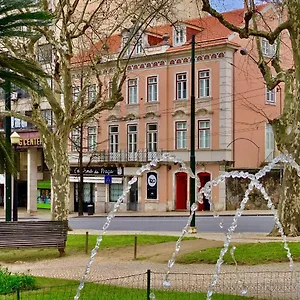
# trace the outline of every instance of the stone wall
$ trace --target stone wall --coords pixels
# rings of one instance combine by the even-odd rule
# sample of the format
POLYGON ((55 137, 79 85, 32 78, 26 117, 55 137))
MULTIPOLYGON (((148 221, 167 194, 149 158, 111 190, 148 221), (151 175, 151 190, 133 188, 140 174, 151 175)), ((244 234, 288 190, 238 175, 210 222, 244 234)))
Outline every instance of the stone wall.
MULTIPOLYGON (((248 187, 250 180, 241 178, 227 178, 226 181, 226 210, 236 210, 239 206, 244 197, 245 192, 248 187)), ((275 206, 277 208, 279 200, 281 189, 281 181, 280 170, 273 170, 260 180, 261 184, 262 183, 275 206)), ((246 205, 246 210, 268 210, 267 203, 264 199, 260 191, 255 189, 249 194, 249 199, 246 205)), ((252 170, 247 172, 254 174, 260 170, 252 170)))

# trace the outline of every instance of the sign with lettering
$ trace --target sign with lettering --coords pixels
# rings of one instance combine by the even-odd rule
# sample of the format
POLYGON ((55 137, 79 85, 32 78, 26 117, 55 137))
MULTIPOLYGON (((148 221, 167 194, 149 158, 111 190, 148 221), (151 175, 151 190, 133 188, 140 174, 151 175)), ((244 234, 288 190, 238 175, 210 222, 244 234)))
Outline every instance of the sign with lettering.
POLYGON ((157 173, 153 172, 149 172, 148 174, 147 172, 147 199, 157 199, 157 173))
MULTIPOLYGON (((122 176, 123 174, 123 168, 121 167, 105 167, 92 166, 88 167, 83 167, 83 174, 88 175, 117 175, 122 176)), ((71 167, 70 170, 70 174, 79 175, 80 173, 80 168, 78 167, 71 167)))
POLYGON ((40 138, 25 138, 23 139, 21 138, 18 146, 42 146, 42 143, 40 138))

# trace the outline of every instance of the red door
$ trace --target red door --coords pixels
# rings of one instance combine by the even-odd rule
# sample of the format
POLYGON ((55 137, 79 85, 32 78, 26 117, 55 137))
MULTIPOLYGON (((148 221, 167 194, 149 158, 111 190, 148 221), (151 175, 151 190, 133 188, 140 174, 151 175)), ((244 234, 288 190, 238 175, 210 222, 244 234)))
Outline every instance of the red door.
POLYGON ((175 174, 176 178, 176 210, 183 210, 187 208, 187 174, 184 172, 179 172, 175 174))
MULTIPOLYGON (((198 189, 198 193, 202 187, 209 181, 210 181, 210 174, 206 172, 200 172, 202 173, 198 173, 198 175, 200 182, 201 186, 199 190, 198 189)), ((198 209, 199 211, 210 210, 210 205, 207 199, 206 199, 203 194, 203 203, 198 203, 198 209)))

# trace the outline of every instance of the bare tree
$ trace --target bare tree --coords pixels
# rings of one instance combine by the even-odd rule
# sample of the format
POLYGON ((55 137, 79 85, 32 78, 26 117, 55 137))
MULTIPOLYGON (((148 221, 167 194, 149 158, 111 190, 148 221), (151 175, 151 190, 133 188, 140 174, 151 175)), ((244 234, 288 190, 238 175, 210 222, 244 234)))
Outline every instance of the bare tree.
MULTIPOLYGON (((51 84, 49 78, 37 77, 39 84, 35 90, 30 90, 30 104, 32 112, 32 116, 27 116, 23 113, 11 112, 10 115, 33 124, 40 132, 46 163, 50 171, 52 184, 52 220, 67 220, 69 209, 69 176, 68 139, 72 130, 104 110, 111 109, 119 102, 123 100, 121 89, 126 77, 126 66, 128 59, 125 55, 129 46, 136 41, 136 36, 142 33, 155 18, 172 17, 172 9, 174 1, 169 0, 141 1, 111 1, 105 0, 92 2, 88 0, 58 0, 52 1, 40 0, 41 8, 45 11, 51 10, 55 18, 52 26, 34 26, 34 30, 40 33, 39 37, 23 40, 16 43, 5 39, 2 45, 17 57, 26 57, 35 66, 42 66, 52 79, 51 84), (115 53, 107 52, 112 34, 118 34, 130 25, 133 18, 135 22, 128 31, 128 38, 122 49, 115 53), (112 92, 109 98, 105 90, 105 80, 98 69, 109 68, 108 76, 112 79, 112 92), (50 107, 53 112, 54 129, 50 129, 41 111, 44 106, 50 107), (74 95, 73 83, 78 73, 83 74, 84 78, 81 89, 75 100, 74 95), (97 89, 93 101, 86 101, 86 92, 91 83, 97 84, 97 89)), ((29 27, 25 29, 30 31, 29 27)))
MULTIPOLYGON (((274 15, 278 21, 276 27, 273 22, 264 17, 257 8, 254 0, 243 0, 245 10, 243 26, 239 27, 229 22, 217 11, 212 7, 210 0, 203 0, 203 10, 219 20, 225 26, 234 32, 238 33, 240 38, 247 39, 253 37, 256 42, 257 54, 258 58, 257 65, 264 79, 268 89, 272 90, 280 83, 284 83, 284 108, 282 114, 277 118, 269 121, 273 128, 278 149, 282 152, 286 151, 290 153, 299 165, 300 161, 300 72, 300 41, 299 37, 300 19, 300 8, 298 0, 268 1, 259 1, 262 2, 273 3, 274 15), (286 66, 280 56, 281 38, 284 34, 287 38, 294 64, 292 68, 286 66), (271 46, 275 44, 277 47, 272 59, 266 59, 263 55, 261 44, 261 38, 267 40, 271 46)), ((300 185, 299 178, 296 171, 289 166, 284 169, 284 179, 283 184, 284 190, 279 207, 279 216, 284 228, 284 232, 291 236, 298 236, 300 232, 300 185)))

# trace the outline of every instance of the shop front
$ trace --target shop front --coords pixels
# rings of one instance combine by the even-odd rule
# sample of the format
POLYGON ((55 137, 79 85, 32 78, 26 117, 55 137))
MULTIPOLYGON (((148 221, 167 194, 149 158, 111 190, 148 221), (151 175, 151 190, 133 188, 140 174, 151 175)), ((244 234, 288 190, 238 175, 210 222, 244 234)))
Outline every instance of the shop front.
MULTIPOLYGON (((110 211, 117 200, 123 191, 123 167, 104 167, 92 166, 90 167, 84 167, 82 171, 83 173, 83 211, 87 213, 89 205, 93 205, 93 211, 96 213, 102 213, 110 211)), ((73 208, 71 204, 70 210, 78 212, 79 202, 79 196, 80 170, 78 167, 71 167, 70 172, 71 196, 71 200, 73 203, 73 208)))

